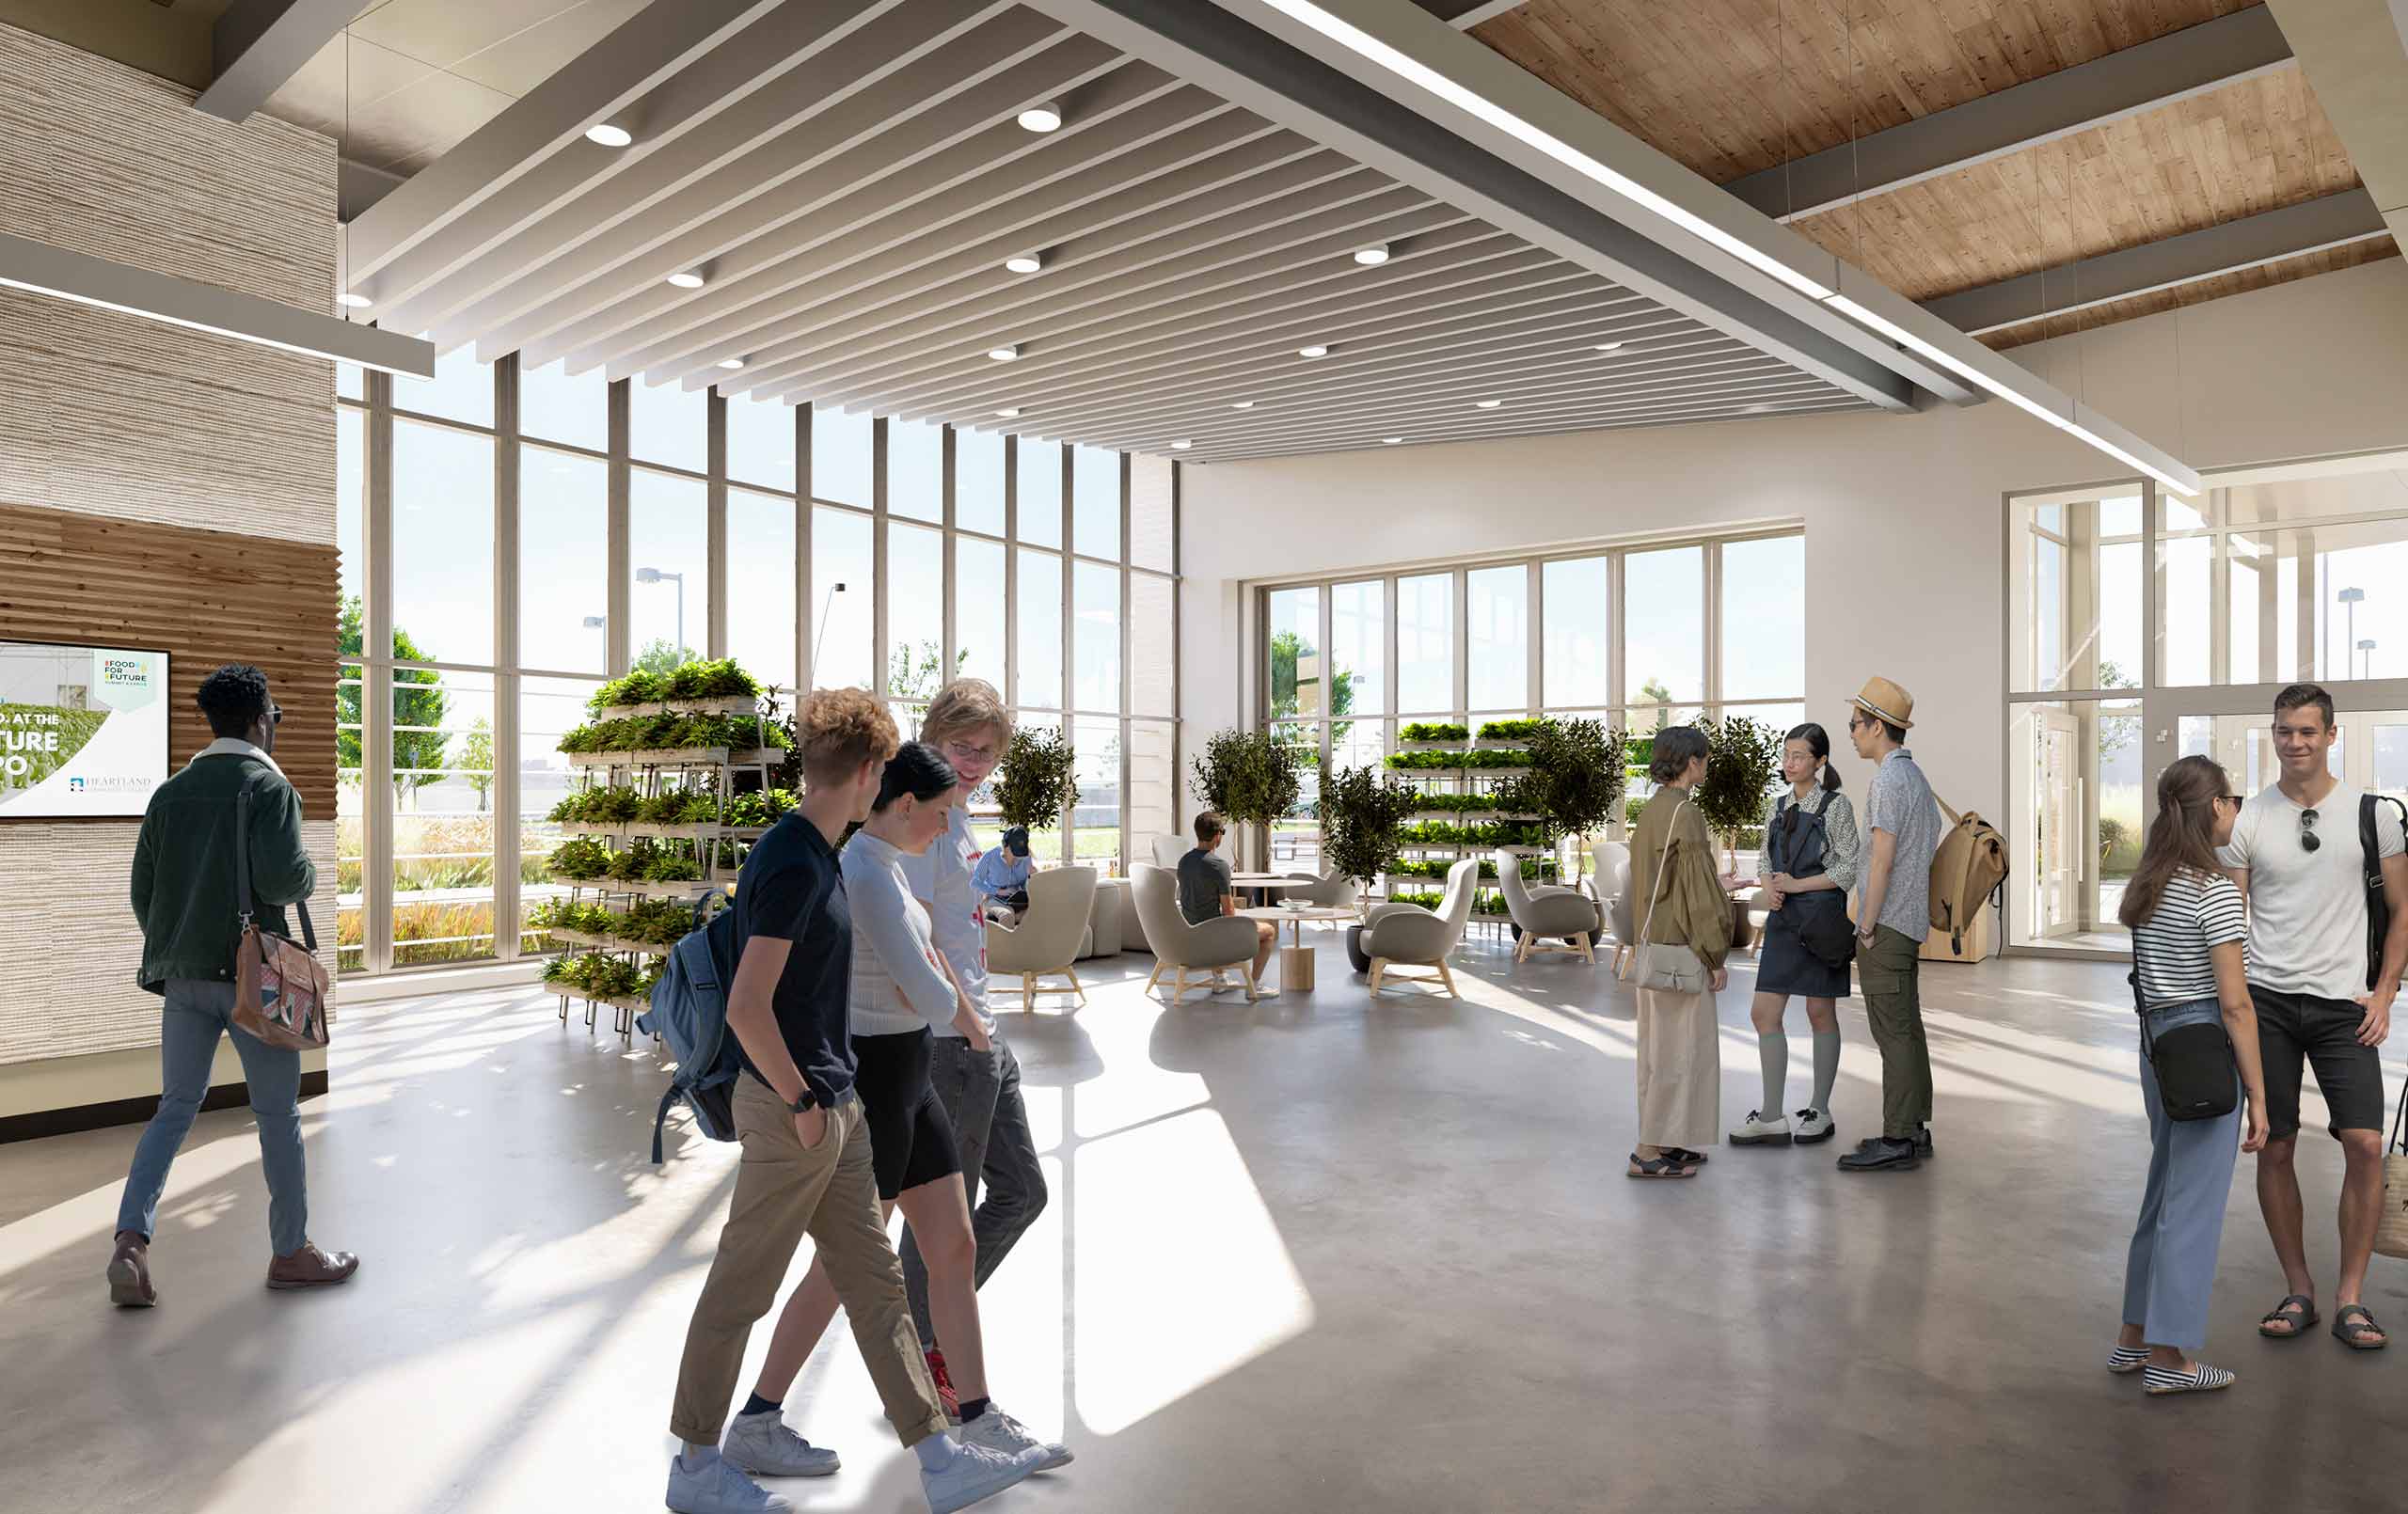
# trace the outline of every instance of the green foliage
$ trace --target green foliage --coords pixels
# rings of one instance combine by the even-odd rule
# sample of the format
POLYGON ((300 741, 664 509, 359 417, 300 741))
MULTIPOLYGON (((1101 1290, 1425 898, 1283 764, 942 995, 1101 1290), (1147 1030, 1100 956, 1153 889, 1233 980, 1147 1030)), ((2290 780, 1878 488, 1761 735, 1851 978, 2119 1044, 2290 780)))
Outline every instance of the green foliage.
POLYGON ((1322 779, 1317 812, 1322 825, 1323 859, 1345 875, 1369 886, 1399 855, 1398 828, 1421 806, 1422 796, 1395 779, 1383 780, 1371 766, 1356 766, 1322 779))
POLYGON ((642 796, 632 788, 598 786, 565 795, 554 807, 547 817, 551 822, 561 824, 623 825, 636 820, 642 802, 642 796))
POLYGON ((1460 724, 1445 723, 1415 722, 1402 727, 1400 733, 1400 740, 1417 743, 1456 741, 1467 739, 1468 732, 1466 727, 1460 724))
POLYGON ((1624 789, 1624 735, 1592 719, 1522 721, 1514 738, 1525 741, 1529 769, 1505 779, 1495 793, 1503 811, 1537 816, 1548 845, 1565 836, 1582 836, 1604 825, 1613 814, 1624 789))
POLYGON ((1498 821, 1461 825, 1441 821, 1426 821, 1402 827, 1397 837, 1400 845, 1483 847, 1505 846, 1545 846, 1550 844, 1541 825, 1532 823, 1498 821))
POLYGON ((1529 758, 1524 750, 1516 749, 1483 749, 1467 750, 1426 750, 1393 753, 1385 759, 1387 767, 1399 771, 1446 771, 1516 768, 1527 765, 1529 758))
MULTIPOLYGON (((1421 859, 1400 861, 1384 869, 1392 877, 1420 877, 1443 879, 1447 875, 1454 859, 1421 859)), ((1524 879, 1533 881, 1552 881, 1558 875, 1558 866, 1552 859, 1527 858, 1520 860, 1520 871, 1524 879)), ((1484 859, 1480 861, 1478 875, 1482 881, 1495 881, 1497 875, 1493 860, 1484 859)))
POLYGON ((657 641, 628 675, 603 685, 588 702, 591 710, 677 701, 759 697, 763 691, 758 682, 731 658, 709 660, 666 660, 666 654, 673 651, 663 641, 657 641), (657 648, 664 657, 649 657, 657 648))
POLYGON ((662 959, 642 964, 624 958, 595 952, 570 957, 562 957, 547 965, 543 980, 558 988, 573 990, 592 998, 606 1000, 642 999, 647 997, 666 968, 662 959))
POLYGON ((717 748, 746 749, 756 748, 784 749, 790 740, 782 723, 754 716, 666 714, 628 717, 589 723, 562 735, 556 749, 564 753, 705 749, 717 748))
POLYGON ((1439 908, 1443 901, 1443 892, 1432 891, 1391 891, 1387 897, 1388 902, 1413 905, 1434 911, 1439 908))
POLYGON ((1075 752, 1070 741, 1060 729, 1020 729, 1014 733, 992 779, 994 796, 1004 827, 1055 828, 1063 824, 1063 816, 1076 801, 1078 791, 1075 752))
POLYGON ((1496 812, 1501 808, 1497 793, 1464 794, 1422 792, 1416 795, 1415 810, 1461 813, 1483 813, 1496 812))
POLYGON ((1478 739, 1484 741, 1525 741, 1549 723, 1545 719, 1511 719, 1485 722, 1478 731, 1478 739))
POLYGON ((673 673, 680 667, 697 660, 699 654, 691 649, 675 645, 666 639, 656 639, 647 644, 634 661, 635 670, 667 676, 673 673))
POLYGON ((491 789, 495 781, 493 738, 490 721, 479 716, 467 735, 455 769, 477 793, 479 812, 486 812, 491 789))
POLYGON ((577 837, 568 840, 553 850, 547 860, 549 871, 555 877, 580 882, 596 880, 608 875, 612 863, 612 855, 597 838, 577 837))
MULTIPOLYGON (((392 729, 389 736, 395 797, 404 800, 448 771, 449 733, 442 730, 451 706, 450 696, 441 686, 442 674, 429 670, 398 668, 391 670, 392 729)), ((349 771, 363 770, 361 685, 343 681, 338 685, 338 765, 349 771)), ((351 659, 364 655, 364 604, 358 596, 345 599, 339 619, 338 654, 351 659)), ((403 627, 393 629, 391 655, 399 662, 431 661, 403 627)), ((360 676, 363 670, 355 665, 344 670, 345 678, 360 676)))
POLYGON ((1772 726, 1746 717, 1727 717, 1721 719, 1700 719, 1699 726, 1707 739, 1709 755, 1705 776, 1694 789, 1694 799, 1709 828, 1729 846, 1736 846, 1741 832, 1761 825, 1767 799, 1780 777, 1782 733, 1772 726))
POLYGON ((1295 810, 1302 793, 1300 750, 1295 744, 1280 740, 1266 732, 1223 731, 1210 738, 1204 751, 1191 763, 1196 787, 1209 807, 1235 824, 1265 824, 1289 816, 1295 810))
POLYGON ((797 797, 791 791, 775 787, 736 795, 728 801, 722 818, 725 825, 737 828, 767 828, 795 808, 797 797))
POLYGON ((1625 824, 1634 827, 1638 825, 1647 801, 1644 797, 1633 796, 1625 801, 1625 824))
POLYGON ((721 808, 717 794, 709 790, 671 788, 640 802, 636 819, 642 823, 667 826, 717 824, 720 818, 721 808))
MULTIPOLYGON (((898 646, 891 650, 887 682, 889 697, 916 702, 931 700, 949 680, 944 674, 941 649, 936 641, 923 640, 915 646, 898 646)), ((953 675, 958 678, 966 667, 971 651, 964 648, 957 653, 953 675)))

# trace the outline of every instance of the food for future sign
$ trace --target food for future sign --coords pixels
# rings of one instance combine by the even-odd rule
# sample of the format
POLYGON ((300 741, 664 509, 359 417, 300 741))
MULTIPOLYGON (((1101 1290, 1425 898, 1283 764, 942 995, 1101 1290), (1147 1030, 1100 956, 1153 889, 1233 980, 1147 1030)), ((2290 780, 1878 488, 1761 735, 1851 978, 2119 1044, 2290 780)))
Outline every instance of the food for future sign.
POLYGON ((0 642, 0 820, 139 816, 168 770, 167 655, 140 650, 0 642))

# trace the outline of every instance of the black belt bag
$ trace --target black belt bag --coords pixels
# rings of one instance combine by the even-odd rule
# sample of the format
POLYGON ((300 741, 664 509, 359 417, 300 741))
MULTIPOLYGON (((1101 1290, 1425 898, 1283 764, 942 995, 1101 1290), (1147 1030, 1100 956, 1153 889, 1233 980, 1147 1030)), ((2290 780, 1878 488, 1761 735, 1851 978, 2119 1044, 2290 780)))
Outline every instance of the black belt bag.
POLYGON ((2237 1062, 2231 1039, 2221 1019, 2183 1025, 2160 1035, 2152 1033, 2140 979, 2140 955, 2135 939, 2134 969, 2130 978, 2142 1025, 2144 1052, 2150 1062, 2158 1087, 2161 1105, 2170 1121, 2213 1120, 2231 1113, 2239 1102, 2237 1062))

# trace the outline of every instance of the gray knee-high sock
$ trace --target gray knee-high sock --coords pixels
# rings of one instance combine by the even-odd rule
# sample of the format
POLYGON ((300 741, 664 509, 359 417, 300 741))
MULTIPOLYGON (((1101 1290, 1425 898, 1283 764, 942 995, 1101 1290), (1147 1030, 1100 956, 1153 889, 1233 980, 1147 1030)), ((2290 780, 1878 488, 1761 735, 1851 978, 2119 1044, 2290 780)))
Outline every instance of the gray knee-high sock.
POLYGON ((1840 1033, 1834 1030, 1830 1032, 1815 1031, 1813 1037, 1814 1088, 1812 1107, 1828 1114, 1840 1057, 1842 1040, 1840 1033))
POLYGON ((1771 1032, 1758 1032, 1760 1061, 1764 1089, 1761 1112, 1765 1120, 1768 1121, 1782 1117, 1787 1061, 1787 1046, 1785 1031, 1777 1029, 1771 1032))

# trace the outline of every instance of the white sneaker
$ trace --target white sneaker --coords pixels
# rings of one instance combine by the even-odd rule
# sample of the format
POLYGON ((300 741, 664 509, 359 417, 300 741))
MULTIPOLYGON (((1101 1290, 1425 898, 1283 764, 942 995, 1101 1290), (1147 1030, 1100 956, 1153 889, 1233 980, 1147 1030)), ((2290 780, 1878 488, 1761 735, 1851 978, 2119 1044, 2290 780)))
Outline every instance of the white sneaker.
POLYGON ((737 1415, 722 1443, 722 1456, 741 1471, 759 1476, 792 1477, 828 1476, 840 1469, 840 1459, 835 1451, 814 1446, 784 1422, 780 1411, 767 1411, 750 1415, 737 1415))
POLYGON ((1008 1456, 1015 1456, 1031 1447, 1040 1448, 1046 1455, 1037 1470, 1042 1473, 1068 1464, 1075 1459, 1067 1446, 1057 1443, 1044 1443, 1008 1414, 991 1406, 979 1418, 964 1425, 959 1438, 964 1443, 980 1445, 1008 1456))
POLYGON ((1777 1116, 1768 1121, 1763 1118, 1760 1112, 1751 1111, 1745 1120, 1729 1132, 1729 1141, 1735 1145, 1764 1145, 1785 1146, 1792 1143, 1793 1137, 1788 1121, 1784 1117, 1777 1116))
POLYGON ((950 1514, 990 1497, 1025 1479, 1038 1469, 1045 1455, 1042 1447, 1034 1446, 1016 1455, 1007 1455, 970 1442, 956 1442, 954 1458, 942 1471, 922 1470, 923 1489, 933 1514, 950 1514))
POLYGON ((1809 1108, 1797 1112, 1795 1132, 1795 1139, 1798 1143, 1815 1143, 1830 1140, 1835 1133, 1835 1126, 1828 1111, 1809 1108))
POLYGON ((790 1514, 794 1506, 785 1497, 759 1487, 721 1455, 715 1455, 701 1468, 689 1471, 682 1456, 673 1459, 665 1501, 668 1508, 679 1514, 790 1514))

